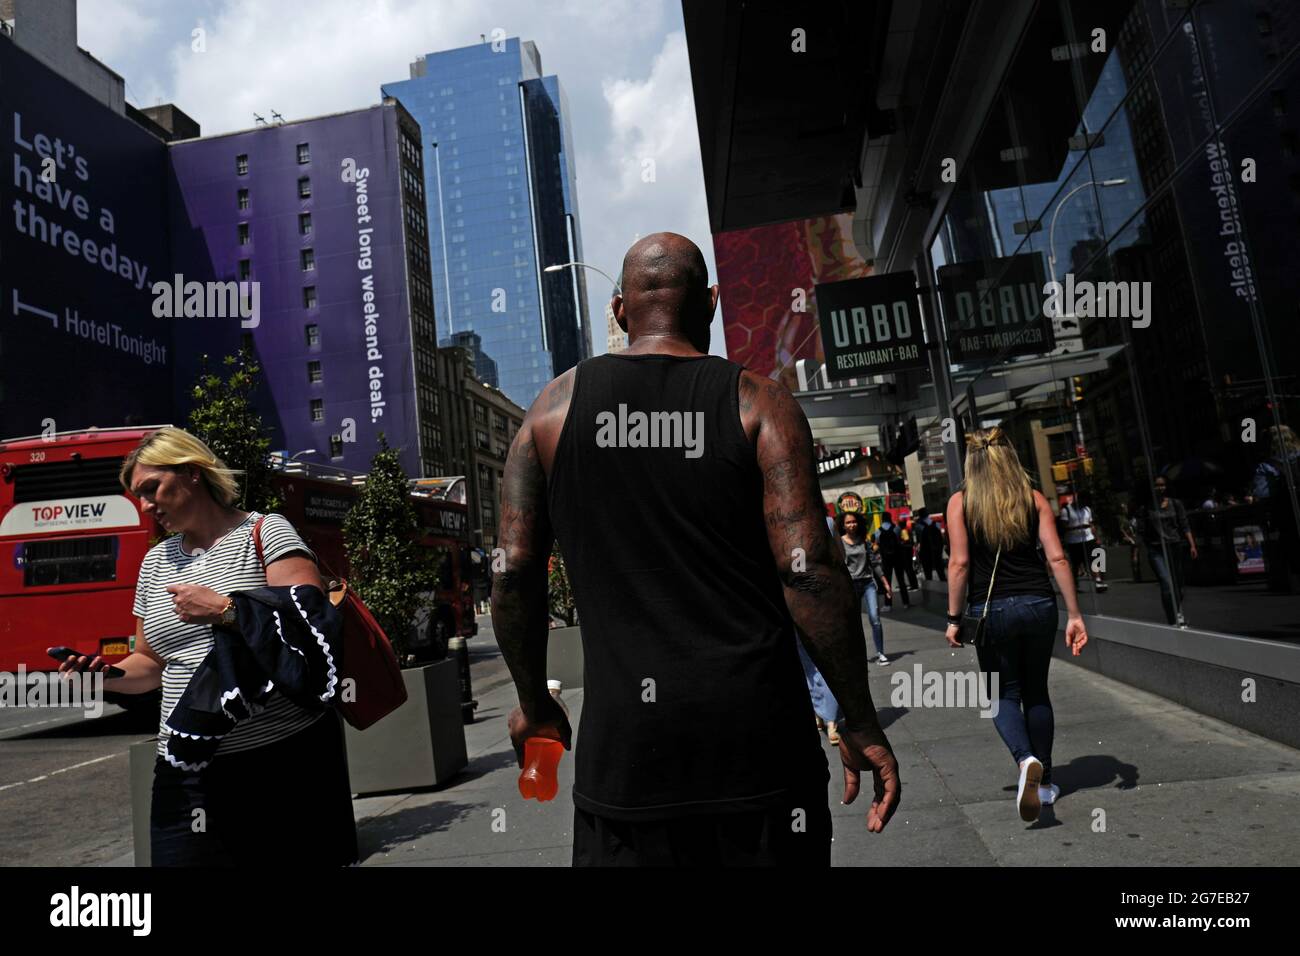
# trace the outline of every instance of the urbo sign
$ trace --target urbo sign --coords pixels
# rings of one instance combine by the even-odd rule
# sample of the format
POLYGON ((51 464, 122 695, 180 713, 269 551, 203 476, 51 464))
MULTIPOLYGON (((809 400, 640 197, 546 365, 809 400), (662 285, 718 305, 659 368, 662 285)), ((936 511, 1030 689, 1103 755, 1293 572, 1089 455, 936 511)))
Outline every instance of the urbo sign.
POLYGON ((923 333, 917 306, 915 277, 910 271, 817 285, 815 292, 828 380, 836 381, 923 366, 925 362, 923 333))

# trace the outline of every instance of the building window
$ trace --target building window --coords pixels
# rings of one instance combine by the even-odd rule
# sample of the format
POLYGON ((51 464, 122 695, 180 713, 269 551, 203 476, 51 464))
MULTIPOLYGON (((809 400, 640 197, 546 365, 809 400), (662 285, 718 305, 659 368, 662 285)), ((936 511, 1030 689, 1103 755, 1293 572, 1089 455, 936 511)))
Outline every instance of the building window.
POLYGON ((250 241, 250 232, 248 223, 240 223, 238 226, 238 240, 240 245, 243 246, 248 245, 250 241))
POLYGON ((343 454, 343 441, 340 435, 330 435, 330 454, 332 458, 341 458, 343 454))
POLYGON ((236 163, 237 175, 242 176, 248 174, 248 158, 247 154, 239 154, 236 158, 236 163))
POLYGON ((298 194, 301 199, 306 199, 312 197, 310 177, 303 177, 298 180, 298 194))
POLYGON ((238 190, 238 210, 247 210, 249 207, 249 191, 242 188, 238 190))
POLYGON ((475 429, 475 438, 477 447, 485 451, 491 449, 489 438, 487 432, 482 429, 475 429))
POLYGON ((309 383, 320 383, 322 379, 321 361, 314 360, 307 363, 309 383))
POLYGON ((314 252, 312 248, 302 249, 300 255, 302 272, 315 270, 314 252))
POLYGON ((309 347, 314 347, 320 344, 319 328, 317 324, 307 324, 305 327, 306 342, 309 347))
POLYGON ((313 286, 307 286, 303 288, 303 307, 308 309, 315 308, 317 304, 317 299, 316 288, 313 286))
POLYGON ((251 261, 248 259, 240 259, 238 266, 239 281, 248 281, 251 274, 251 261))
POLYGON ((323 403, 323 399, 312 399, 310 403, 311 415, 312 422, 320 422, 324 420, 323 403))
POLYGON ((310 162, 310 153, 309 144, 305 143, 301 143, 297 145, 297 160, 299 164, 305 164, 310 162))
POLYGON ((310 235, 312 232, 312 221, 310 213, 303 213, 299 215, 299 229, 300 235, 310 235))

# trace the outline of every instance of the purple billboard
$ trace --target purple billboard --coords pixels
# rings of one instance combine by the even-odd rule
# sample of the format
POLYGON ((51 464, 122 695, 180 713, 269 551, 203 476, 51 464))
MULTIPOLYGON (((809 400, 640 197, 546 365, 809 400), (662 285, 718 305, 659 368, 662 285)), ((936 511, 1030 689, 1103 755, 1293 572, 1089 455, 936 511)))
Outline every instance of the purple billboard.
MULTIPOLYGON (((277 445, 307 461, 366 471, 382 431, 391 445, 400 448, 408 475, 420 474, 397 119, 393 104, 352 112, 172 144, 172 234, 192 244, 183 257, 211 273, 196 279, 251 283, 256 314, 231 324, 250 334, 266 378, 277 445)), ((202 351, 207 342, 202 336, 177 347, 202 351)))
POLYGON ((153 316, 151 285, 170 270, 165 207, 167 149, 161 141, 71 84, 7 40, 0 40, 0 271, 0 438, 87 427, 160 422, 170 419, 175 358, 171 323, 153 316))

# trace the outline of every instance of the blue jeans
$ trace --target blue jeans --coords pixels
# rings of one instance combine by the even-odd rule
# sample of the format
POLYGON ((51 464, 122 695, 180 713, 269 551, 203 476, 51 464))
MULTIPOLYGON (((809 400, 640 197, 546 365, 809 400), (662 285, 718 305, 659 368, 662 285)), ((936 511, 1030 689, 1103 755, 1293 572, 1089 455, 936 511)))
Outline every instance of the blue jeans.
POLYGON ((878 600, 878 589, 874 579, 854 579, 854 585, 871 626, 873 639, 877 654, 883 655, 883 629, 879 613, 878 600))
MULTIPOLYGON (((994 718, 995 727, 1017 763, 1029 756, 1035 756, 1044 766, 1042 785, 1051 783, 1054 716, 1048 691, 1048 671, 1058 627, 1056 598, 1034 595, 1013 595, 991 600, 987 622, 988 646, 977 651, 981 670, 998 678, 998 711, 994 718)), ((970 604, 967 614, 982 614, 984 602, 970 604)))
POLYGON ((825 721, 839 722, 844 718, 836 699, 804 647, 802 639, 796 636, 795 640, 804 672, 805 678, 816 715, 825 721))
POLYGON ((1165 553, 1158 544, 1148 544, 1148 554, 1149 562, 1159 584, 1162 605, 1169 625, 1174 625, 1177 621, 1177 612, 1182 609, 1183 593, 1183 554, 1185 546, 1180 543, 1168 544, 1170 562, 1166 561, 1165 553))

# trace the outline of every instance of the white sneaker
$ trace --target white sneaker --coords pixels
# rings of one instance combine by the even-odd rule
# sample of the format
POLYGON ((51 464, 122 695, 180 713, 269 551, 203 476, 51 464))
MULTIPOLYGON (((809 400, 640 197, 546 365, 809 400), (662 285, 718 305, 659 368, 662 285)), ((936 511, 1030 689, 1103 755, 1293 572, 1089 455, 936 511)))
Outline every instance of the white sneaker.
POLYGON ((1037 820, 1041 806, 1039 787, 1044 767, 1037 758, 1029 756, 1020 765, 1020 774, 1017 795, 1017 804, 1020 817, 1023 821, 1031 823, 1037 820))
POLYGON ((1054 804, 1060 793, 1060 787, 1054 784, 1050 784, 1046 786, 1040 785, 1038 789, 1040 802, 1042 806, 1049 806, 1054 804))
POLYGON ((890 660, 881 652, 876 659, 876 663, 879 665, 887 666, 890 664, 890 660))

